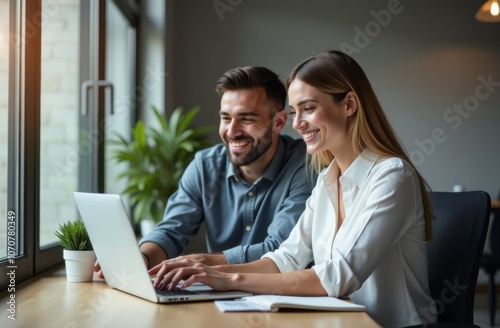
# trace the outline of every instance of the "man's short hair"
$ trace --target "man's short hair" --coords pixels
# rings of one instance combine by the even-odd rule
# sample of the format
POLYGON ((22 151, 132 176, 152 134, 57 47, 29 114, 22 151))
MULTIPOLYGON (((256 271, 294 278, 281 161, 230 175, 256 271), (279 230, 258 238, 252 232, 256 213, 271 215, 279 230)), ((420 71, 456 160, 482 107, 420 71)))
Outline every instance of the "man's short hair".
POLYGON ((255 87, 263 87, 266 93, 267 99, 273 103, 272 114, 275 114, 276 112, 285 108, 286 98, 287 95, 285 87, 283 83, 279 78, 277 74, 264 67, 258 67, 246 66, 232 69, 228 71, 217 81, 216 92, 221 96, 228 90, 233 91, 243 89, 249 89, 255 87))

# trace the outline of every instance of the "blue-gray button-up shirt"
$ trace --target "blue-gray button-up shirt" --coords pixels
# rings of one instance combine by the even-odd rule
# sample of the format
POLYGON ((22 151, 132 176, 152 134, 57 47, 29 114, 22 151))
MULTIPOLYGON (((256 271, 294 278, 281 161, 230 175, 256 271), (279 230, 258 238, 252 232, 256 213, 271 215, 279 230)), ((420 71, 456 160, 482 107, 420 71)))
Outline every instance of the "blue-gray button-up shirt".
POLYGON ((229 264, 245 263, 258 259, 264 254, 277 248, 288 236, 304 209, 306 200, 311 194, 316 177, 306 173, 306 148, 303 140, 295 140, 285 135, 280 135, 277 151, 269 166, 262 177, 249 186, 244 180, 238 180, 233 166, 229 160, 225 145, 220 144, 198 152, 193 160, 186 169, 180 181, 178 189, 168 200, 163 219, 152 232, 143 238, 139 243, 152 242, 161 246, 170 258, 180 255, 189 241, 198 231, 201 223, 205 220, 207 248, 209 252, 223 252, 229 264))

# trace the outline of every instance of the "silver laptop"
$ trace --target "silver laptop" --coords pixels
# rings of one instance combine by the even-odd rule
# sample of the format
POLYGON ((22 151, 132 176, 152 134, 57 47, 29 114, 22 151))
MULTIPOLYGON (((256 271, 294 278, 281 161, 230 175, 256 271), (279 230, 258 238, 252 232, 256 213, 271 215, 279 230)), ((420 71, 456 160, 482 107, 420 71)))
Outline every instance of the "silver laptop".
POLYGON ((252 294, 240 291, 218 292, 203 284, 196 284, 185 289, 178 288, 174 291, 160 290, 154 288, 138 246, 127 212, 120 196, 112 194, 88 193, 75 192, 74 197, 79 211, 87 230, 107 284, 114 288, 156 303, 167 303, 238 298, 252 294))

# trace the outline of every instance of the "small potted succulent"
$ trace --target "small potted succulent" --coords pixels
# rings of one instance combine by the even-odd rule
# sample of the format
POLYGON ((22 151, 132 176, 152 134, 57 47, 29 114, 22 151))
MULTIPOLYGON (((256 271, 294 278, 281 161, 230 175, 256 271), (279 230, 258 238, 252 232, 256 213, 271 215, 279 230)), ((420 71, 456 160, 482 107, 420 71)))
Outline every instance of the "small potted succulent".
POLYGON ((59 225, 58 230, 55 231, 55 235, 58 237, 60 244, 63 248, 63 256, 65 260, 67 279, 70 282, 85 282, 92 281, 93 277, 93 266, 96 260, 96 256, 83 221, 79 220, 69 221, 59 225))

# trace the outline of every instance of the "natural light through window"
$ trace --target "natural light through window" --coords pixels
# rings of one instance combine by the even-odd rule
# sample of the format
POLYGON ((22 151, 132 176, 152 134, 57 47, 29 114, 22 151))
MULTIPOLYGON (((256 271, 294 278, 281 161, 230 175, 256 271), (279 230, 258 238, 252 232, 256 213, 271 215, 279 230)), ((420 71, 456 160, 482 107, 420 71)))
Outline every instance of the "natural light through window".
POLYGON ((9 21, 9 0, 0 0, 0 258, 7 256, 7 235, 6 231, 7 227, 7 175, 8 153, 8 86, 9 50, 8 43, 9 21))
MULTIPOLYGON (((58 10, 47 10, 47 16, 43 23, 42 44, 41 75, 40 143, 40 247, 57 241, 54 233, 60 222, 76 219, 76 209, 73 199, 73 193, 77 188, 79 157, 78 141, 79 89, 79 14, 80 0, 72 0, 57 3, 58 10)), ((53 6, 54 1, 44 0, 41 8, 53 6)))

